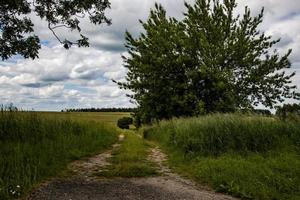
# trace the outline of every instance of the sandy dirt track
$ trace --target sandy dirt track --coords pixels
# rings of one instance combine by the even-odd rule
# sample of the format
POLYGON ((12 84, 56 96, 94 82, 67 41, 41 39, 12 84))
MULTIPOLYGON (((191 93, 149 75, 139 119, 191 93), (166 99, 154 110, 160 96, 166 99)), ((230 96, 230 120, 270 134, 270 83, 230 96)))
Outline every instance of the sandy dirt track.
MULTIPOLYGON (((148 199, 151 200, 155 199, 168 200, 180 199, 183 200, 234 200, 235 198, 225 195, 216 193, 207 189, 198 186, 190 180, 185 179, 174 173, 165 165, 165 163, 167 156, 161 152, 159 148, 155 147, 150 152, 149 159, 157 164, 160 176, 143 178, 115 178, 111 179, 99 178, 94 174, 111 164, 107 161, 111 156, 113 150, 109 150, 103 153, 90 158, 74 162, 75 163, 70 164, 70 168, 73 172, 71 177, 62 179, 62 178, 45 183, 31 193, 26 199, 29 200, 108 200, 127 200, 131 199, 144 200, 148 199)), ((116 144, 113 148, 118 148, 120 144, 116 144)), ((124 138, 121 136, 120 141, 124 138)))

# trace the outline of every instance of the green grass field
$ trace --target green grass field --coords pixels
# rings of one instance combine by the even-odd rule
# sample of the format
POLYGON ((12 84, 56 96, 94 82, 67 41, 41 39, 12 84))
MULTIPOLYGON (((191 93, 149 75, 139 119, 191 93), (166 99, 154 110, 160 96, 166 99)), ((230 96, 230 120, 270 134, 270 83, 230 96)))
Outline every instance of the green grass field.
MULTIPOLYGON (((144 137, 160 145, 169 157, 169 164, 175 171, 200 183, 208 185, 217 191, 245 199, 274 200, 288 199, 293 200, 300 199, 300 122, 284 121, 269 117, 234 114, 216 114, 198 118, 178 119, 163 122, 143 129, 144 137)), ((72 113, 38 112, 0 112, 0 200, 17 198, 27 193, 35 186, 47 179, 58 175, 66 169, 67 164, 74 160, 98 153, 108 148, 117 141, 121 130, 116 127, 117 120, 125 116, 130 116, 130 113, 72 113)), ((150 144, 131 131, 122 131, 126 136, 120 147, 113 151, 112 164, 107 170, 97 175, 108 177, 139 177, 156 175, 155 166, 146 159, 148 155, 150 144)))
POLYGON ((40 113, 30 112, 6 112, 0 112, 0 199, 6 199, 17 198, 27 193, 33 187, 42 181, 50 177, 55 176, 64 170, 69 162, 76 159, 101 152, 103 150, 108 148, 117 141, 119 132, 115 125, 118 118, 129 115, 129 113, 50 113, 44 112, 40 113))
POLYGON ((113 156, 111 160, 112 165, 110 165, 107 169, 102 172, 98 174, 99 176, 110 177, 144 177, 158 174, 156 173, 154 164, 148 161, 147 158, 149 154, 150 144, 131 131, 122 131, 125 137, 121 144, 121 146, 112 153, 113 156))
POLYGON ((293 200, 300 199, 300 124, 296 122, 284 122, 274 118, 255 116, 231 115, 210 115, 198 118, 182 119, 176 119, 169 121, 164 121, 157 125, 144 129, 144 136, 149 139, 158 142, 164 150, 169 156, 169 163, 177 172, 190 178, 202 184, 208 185, 217 191, 229 194, 244 199, 258 199, 263 200, 288 199, 293 200))
POLYGON ((114 126, 117 124, 117 120, 123 117, 129 117, 131 116, 130 113, 118 112, 69 112, 71 113, 63 112, 37 112, 41 115, 44 116, 57 118, 62 119, 72 120, 81 121, 91 121, 103 123, 108 124, 110 124, 114 126))

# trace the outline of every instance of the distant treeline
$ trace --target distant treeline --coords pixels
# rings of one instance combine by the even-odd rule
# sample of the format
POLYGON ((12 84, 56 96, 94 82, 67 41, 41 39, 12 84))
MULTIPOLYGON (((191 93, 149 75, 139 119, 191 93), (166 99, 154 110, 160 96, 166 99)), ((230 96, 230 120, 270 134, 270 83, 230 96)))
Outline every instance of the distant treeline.
POLYGON ((79 108, 77 109, 67 109, 61 111, 63 112, 134 112, 135 110, 135 108, 79 108))

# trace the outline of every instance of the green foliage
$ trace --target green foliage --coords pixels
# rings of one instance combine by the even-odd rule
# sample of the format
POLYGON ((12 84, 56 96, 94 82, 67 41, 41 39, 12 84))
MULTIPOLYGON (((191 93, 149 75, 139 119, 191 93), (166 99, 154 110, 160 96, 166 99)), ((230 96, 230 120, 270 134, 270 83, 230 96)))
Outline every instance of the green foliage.
POLYGON ((270 110, 262 109, 256 109, 252 111, 254 112, 253 113, 261 115, 269 116, 273 115, 272 114, 270 110))
POLYGON ((193 99, 188 89, 187 75, 186 77, 185 70, 182 66, 187 58, 181 52, 184 46, 184 41, 183 24, 172 18, 167 20, 165 10, 160 6, 156 4, 155 10, 151 10, 150 17, 147 22, 142 24, 147 34, 141 34, 140 38, 134 39, 129 32, 126 33, 126 46, 131 57, 125 58, 125 66, 129 71, 127 75, 128 83, 124 84, 120 83, 122 87, 130 89, 135 93, 132 97, 138 102, 139 108, 136 112, 142 122, 150 122, 153 120, 161 118, 170 118, 178 112, 178 116, 185 113, 187 115, 193 111, 193 99))
POLYGON ((88 38, 81 34, 79 39, 77 41, 61 40, 55 32, 57 28, 64 28, 73 31, 75 30, 81 33, 80 22, 80 18, 83 18, 87 14, 92 24, 100 24, 105 23, 110 24, 111 22, 105 15, 105 10, 111 6, 108 0, 100 0, 102 1, 94 0, 70 0, 66 1, 56 0, 13 0, 11 1, 0 1, 0 28, 1 32, 0 39, 0 57, 5 60, 15 55, 19 54, 26 58, 34 58, 38 57, 38 51, 41 47, 39 37, 33 34, 34 30, 34 25, 32 21, 28 16, 34 14, 47 22, 50 30, 60 43, 67 49, 75 44, 80 47, 83 46, 89 46, 88 38))
POLYGON ((130 117, 122 117, 124 118, 120 118, 117 123, 117 126, 122 129, 129 129, 130 125, 133 124, 133 119, 130 117))
POLYGON ((133 133, 127 133, 123 142, 122 143, 120 148, 113 152, 112 165, 103 171, 98 174, 99 176, 112 177, 142 177, 149 176, 157 174, 154 168, 154 165, 147 160, 147 157, 149 153, 149 146, 147 142, 139 137, 133 133))
POLYGON ((56 175, 66 167, 67 163, 72 160, 98 152, 112 145, 117 139, 118 134, 115 128, 107 127, 101 123, 89 122, 77 122, 56 117, 47 117, 49 115, 25 112, 1 111, 0 114, 0 199, 4 199, 17 198, 29 191, 32 187, 45 179, 56 175))
POLYGON ((227 193, 245 199, 259 199, 263 200, 280 199, 296 199, 300 198, 300 158, 299 154, 300 146, 300 124, 288 121, 284 122, 275 118, 251 115, 229 114, 215 114, 198 118, 182 119, 176 119, 169 121, 164 121, 157 125, 145 129, 144 134, 146 138, 154 140, 160 143, 163 148, 169 155, 169 162, 176 171, 197 181, 208 185, 220 192, 227 193))
POLYGON ((142 122, 148 123, 161 119, 169 119, 173 117, 198 115, 203 113, 220 112, 232 112, 239 109, 250 108, 259 103, 271 108, 278 102, 282 102, 284 98, 292 98, 299 99, 299 94, 295 92, 296 86, 291 85, 291 79, 295 74, 287 74, 281 71, 290 67, 289 57, 291 50, 282 56, 270 49, 280 40, 274 40, 257 29, 263 18, 263 9, 257 17, 252 17, 249 8, 245 7, 245 13, 241 16, 235 17, 234 13, 236 6, 235 0, 226 0, 222 3, 219 1, 197 0, 194 5, 186 4, 187 10, 185 17, 182 21, 167 17, 166 12, 162 6, 156 4, 155 9, 151 10, 149 18, 146 22, 141 22, 145 31, 136 38, 126 31, 126 46, 129 56, 124 57, 124 65, 128 70, 126 83, 119 83, 120 87, 133 91, 132 97, 139 106, 136 112, 142 122))
POLYGON ((205 103, 204 102, 200 100, 198 103, 197 107, 195 109, 195 113, 193 113, 197 116, 206 114, 205 103))
POLYGON ((281 107, 277 108, 276 115, 282 119, 285 120, 291 120, 300 122, 300 104, 286 104, 281 107))

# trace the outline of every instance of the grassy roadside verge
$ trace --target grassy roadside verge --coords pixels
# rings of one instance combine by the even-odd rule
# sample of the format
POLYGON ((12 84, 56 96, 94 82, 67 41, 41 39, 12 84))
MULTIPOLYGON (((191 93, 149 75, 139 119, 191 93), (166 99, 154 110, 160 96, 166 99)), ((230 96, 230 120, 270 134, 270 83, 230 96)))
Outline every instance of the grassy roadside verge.
POLYGON ((97 174, 98 176, 111 177, 142 177, 149 176, 157 174, 154 164, 149 162, 147 159, 149 152, 150 145, 136 134, 133 132, 128 131, 124 133, 125 137, 121 144, 121 146, 114 151, 113 150, 111 161, 112 165, 111 165, 106 169, 102 172, 97 174))
POLYGON ((16 112, 6 112, 0 112, 0 199, 10 199, 17 198, 27 193, 33 186, 46 179, 59 173, 64 170, 70 161, 99 152, 109 147, 117 141, 118 135, 116 129, 107 126, 103 124, 91 122, 77 122, 70 120, 58 119, 51 117, 49 118, 45 115, 42 116, 36 113, 16 112))
POLYGON ((214 115, 201 118, 181 119, 164 122, 145 130, 145 136, 149 139, 158 142, 169 157, 169 165, 179 173, 188 177, 202 184, 208 185, 217 191, 245 199, 259 199, 263 200, 280 199, 300 199, 300 157, 299 152, 300 124, 294 123, 285 123, 275 119, 261 117, 257 116, 223 115, 214 115))

